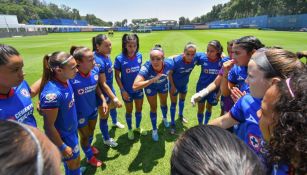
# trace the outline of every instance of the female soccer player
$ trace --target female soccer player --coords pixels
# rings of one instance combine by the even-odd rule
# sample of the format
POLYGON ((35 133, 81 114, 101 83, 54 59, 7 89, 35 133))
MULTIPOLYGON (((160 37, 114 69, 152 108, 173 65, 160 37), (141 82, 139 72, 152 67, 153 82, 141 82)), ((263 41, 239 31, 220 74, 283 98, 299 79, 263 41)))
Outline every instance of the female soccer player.
MULTIPOLYGON (((208 43, 207 48, 207 57, 203 58, 201 62, 201 73, 198 80, 196 90, 198 92, 207 87, 210 83, 214 81, 219 71, 222 67, 222 62, 223 64, 221 57, 223 51, 223 47, 221 46, 220 42, 216 40, 213 40, 208 43)), ((210 119, 211 115, 212 107, 213 106, 217 105, 217 95, 219 90, 217 89, 209 94, 198 102, 198 111, 197 116, 199 124, 203 123, 204 114, 203 113, 206 105, 206 109, 205 118, 204 124, 207 124, 210 119)))
POLYGON ((104 164, 93 155, 99 153, 97 148, 91 145, 96 124, 97 120, 98 112, 97 104, 96 95, 100 97, 102 102, 102 107, 105 112, 107 112, 108 107, 105 99, 99 87, 97 86, 99 73, 98 67, 94 67, 95 63, 93 53, 89 48, 72 46, 70 50, 71 56, 72 54, 77 63, 77 67, 78 71, 74 79, 70 79, 71 84, 74 92, 78 121, 78 129, 80 137, 81 146, 87 158, 88 163, 93 166, 98 167, 104 164))
POLYGON ((258 123, 259 119, 255 113, 260 109, 261 101, 263 97, 265 92, 269 87, 287 76, 292 72, 297 69, 302 69, 304 66, 296 56, 296 55, 290 52, 280 49, 258 49, 253 55, 251 59, 248 64, 248 76, 245 82, 249 85, 250 91, 250 95, 249 93, 240 98, 228 113, 216 119, 209 123, 209 124, 218 126, 226 129, 238 123, 238 128, 235 132, 238 137, 242 140, 262 158, 264 152, 262 148, 262 137, 258 123))
POLYGON ((153 129, 152 134, 152 139, 157 142, 159 138, 158 135, 156 123, 157 117, 157 94, 159 95, 160 101, 160 105, 162 112, 163 116, 163 120, 165 127, 169 127, 169 124, 167 120, 167 100, 168 84, 167 77, 169 72, 173 66, 173 60, 164 60, 164 52, 160 45, 156 45, 150 52, 150 61, 148 61, 142 66, 140 71, 135 80, 133 86, 133 91, 139 90, 145 87, 145 91, 147 98, 150 105, 150 116, 153 129))
POLYGON ((270 163, 275 165, 272 168, 272 174, 305 174, 307 169, 306 159, 307 155, 307 141, 306 137, 307 119, 307 70, 305 66, 305 71, 298 71, 293 75, 286 79, 279 82, 268 89, 265 94, 260 109, 257 114, 260 119, 259 124, 264 139, 267 143, 268 157, 270 163))
POLYGON ((55 52, 45 56, 43 60, 43 74, 40 89, 40 108, 41 112, 44 117, 44 128, 46 134, 50 139, 60 150, 63 156, 65 170, 65 174, 80 175, 80 161, 78 139, 77 129, 78 125, 73 90, 69 81, 67 80, 75 78, 77 70, 77 65, 75 59, 70 54, 63 52, 55 52))
POLYGON ((14 48, 10 46, 6 45, 0 44, 0 120, 6 120, 10 119, 36 127, 37 126, 36 121, 33 114, 34 108, 30 97, 34 97, 38 92, 40 80, 36 82, 30 87, 24 79, 24 73, 22 69, 24 65, 23 64, 23 60, 18 51, 14 48))
POLYGON ((134 140, 134 134, 132 128, 132 118, 133 102, 134 100, 136 110, 135 114, 136 122, 136 130, 142 135, 147 135, 147 132, 140 128, 140 125, 142 117, 143 93, 143 89, 135 91, 132 88, 133 83, 141 67, 142 61, 142 54, 138 52, 139 48, 139 40, 137 34, 124 34, 122 38, 122 53, 116 57, 114 65, 116 81, 120 89, 123 100, 125 102, 126 114, 125 114, 128 127, 128 140, 134 140))
POLYGON ((250 59, 253 53, 258 49, 264 47, 264 46, 260 41, 260 40, 253 36, 245 36, 236 40, 232 48, 233 55, 233 60, 228 61, 223 64, 223 68, 224 72, 222 82, 222 84, 228 84, 228 86, 221 86, 221 89, 222 95, 226 97, 231 95, 232 98, 235 103, 240 97, 249 92, 249 88, 247 84, 246 85, 245 80, 247 77, 247 66, 250 59), (226 83, 224 82, 227 81, 226 83))
POLYGON ((100 129, 103 135, 105 144, 111 147, 116 147, 118 144, 111 138, 110 137, 108 133, 108 127, 107 120, 110 112, 110 114, 112 119, 112 123, 116 126, 120 128, 124 128, 124 125, 117 121, 117 116, 116 107, 121 107, 122 105, 121 103, 115 95, 115 91, 113 87, 113 73, 112 64, 109 54, 110 56, 111 50, 111 41, 106 37, 108 36, 100 34, 95 37, 92 38, 92 42, 94 54, 95 62, 99 69, 99 85, 102 89, 102 91, 107 101, 109 108, 108 112, 106 114, 100 113, 100 129))
POLYGON ((189 79, 189 77, 192 71, 196 64, 199 64, 199 57, 195 56, 196 52, 196 45, 190 42, 185 45, 183 54, 180 55, 173 58, 174 64, 173 71, 172 69, 169 73, 169 87, 171 103, 170 111, 171 119, 171 134, 175 134, 176 131, 175 126, 175 115, 176 113, 177 97, 179 93, 179 117, 183 122, 187 123, 186 119, 183 115, 184 103, 187 91, 189 79))

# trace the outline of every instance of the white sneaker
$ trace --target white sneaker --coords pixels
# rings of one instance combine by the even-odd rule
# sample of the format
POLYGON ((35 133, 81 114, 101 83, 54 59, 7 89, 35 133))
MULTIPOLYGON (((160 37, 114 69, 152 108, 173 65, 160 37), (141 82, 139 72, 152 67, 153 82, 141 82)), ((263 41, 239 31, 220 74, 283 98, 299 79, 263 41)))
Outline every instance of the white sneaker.
POLYGON ((117 147, 118 145, 119 144, 115 142, 113 138, 109 138, 111 139, 104 141, 104 144, 109 146, 110 147, 117 147))
POLYGON ((125 126, 118 121, 116 124, 114 124, 112 125, 121 129, 125 128, 125 126))

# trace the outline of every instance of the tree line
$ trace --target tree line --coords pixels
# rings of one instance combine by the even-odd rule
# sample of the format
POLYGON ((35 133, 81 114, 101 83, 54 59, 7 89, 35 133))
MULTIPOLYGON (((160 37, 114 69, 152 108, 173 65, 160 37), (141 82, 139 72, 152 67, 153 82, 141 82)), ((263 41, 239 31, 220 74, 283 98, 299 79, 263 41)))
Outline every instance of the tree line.
POLYGON ((81 16, 78 9, 67 7, 69 6, 63 5, 59 6, 53 3, 46 4, 46 2, 38 0, 0 0, 0 14, 16 15, 19 23, 27 23, 29 20, 34 19, 38 20, 43 19, 55 19, 64 18, 76 20, 86 20, 89 24, 99 26, 111 26, 114 24, 111 22, 107 22, 97 17, 93 14, 86 14, 85 16, 81 16))
POLYGON ((271 17, 274 16, 289 15, 302 14, 307 13, 307 0, 230 0, 228 3, 215 5, 213 6, 211 11, 199 17, 196 17, 191 20, 189 18, 181 17, 179 19, 179 24, 182 25, 201 23, 203 24, 209 22, 220 20, 227 20, 241 18, 252 17, 256 16, 267 15, 271 17))

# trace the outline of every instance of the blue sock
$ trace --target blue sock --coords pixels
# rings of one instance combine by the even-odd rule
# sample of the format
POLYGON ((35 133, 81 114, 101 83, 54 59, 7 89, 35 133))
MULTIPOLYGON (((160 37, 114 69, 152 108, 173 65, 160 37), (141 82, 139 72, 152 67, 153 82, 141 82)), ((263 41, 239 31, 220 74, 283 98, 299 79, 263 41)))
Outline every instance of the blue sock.
POLYGON ((135 112, 136 122, 136 128, 139 128, 140 126, 141 121, 142 117, 142 113, 140 112, 135 112))
POLYGON ((176 103, 171 103, 170 111, 171 119, 171 126, 175 126, 175 119, 176 107, 176 103))
POLYGON ((108 126, 107 119, 100 119, 100 129, 103 136, 104 140, 109 140, 110 138, 108 130, 108 126))
POLYGON ((152 112, 150 112, 150 117, 152 125, 153 130, 156 130, 157 128, 157 124, 156 126, 157 120, 157 114, 152 112))
POLYGON ((184 104, 185 100, 183 100, 179 99, 179 116, 182 117, 183 117, 184 104))
POLYGON ((89 145, 92 145, 93 137, 93 135, 90 135, 89 138, 88 142, 89 140, 89 145))
POLYGON ((93 157, 93 153, 91 149, 91 147, 92 146, 88 145, 84 147, 82 145, 82 149, 87 158, 87 160, 91 159, 93 157))
POLYGON ((125 114, 127 125, 128 125, 128 129, 131 130, 132 128, 132 114, 131 113, 127 113, 125 114))
POLYGON ((197 115, 198 119, 198 123, 201 124, 203 123, 204 114, 202 113, 198 113, 197 115))
POLYGON ((160 107, 162 112, 163 118, 166 119, 167 117, 167 110, 168 110, 166 105, 164 106, 162 106, 160 107))
POLYGON ((74 170, 69 170, 70 175, 80 175, 81 174, 80 169, 80 167, 74 170))
POLYGON ((211 117, 211 112, 209 112, 208 109, 205 113, 205 119, 204 124, 208 124, 209 121, 211 117))
POLYGON ((110 115, 112 119, 112 123, 115 124, 117 123, 117 112, 115 107, 114 109, 110 109, 110 115))
POLYGON ((65 175, 69 175, 70 174, 68 166, 66 162, 65 161, 63 162, 64 164, 65 175))

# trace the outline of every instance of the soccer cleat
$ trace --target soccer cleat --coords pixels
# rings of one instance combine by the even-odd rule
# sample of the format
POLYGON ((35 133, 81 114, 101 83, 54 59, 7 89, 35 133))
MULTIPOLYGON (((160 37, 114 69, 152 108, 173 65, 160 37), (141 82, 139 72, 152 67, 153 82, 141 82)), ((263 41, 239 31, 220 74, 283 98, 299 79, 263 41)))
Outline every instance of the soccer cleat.
POLYGON ((153 130, 152 133, 152 137, 153 141, 157 141, 156 142, 160 139, 159 138, 157 130, 153 130))
POLYGON ((176 130, 175 126, 172 126, 170 132, 172 135, 176 134, 176 130))
POLYGON ((113 126, 121 129, 125 128, 125 126, 119 122, 118 122, 114 124, 113 125, 113 126))
POLYGON ((185 117, 181 116, 183 117, 180 117, 181 122, 184 123, 188 123, 188 121, 185 117))
POLYGON ((91 159, 87 160, 87 163, 91 165, 92 166, 96 167, 100 167, 100 166, 104 165, 104 163, 96 158, 94 155, 91 159))
POLYGON ((167 128, 171 125, 170 124, 165 117, 164 119, 163 117, 163 122, 165 127, 167 128))
POLYGON ((132 129, 128 131, 128 138, 129 140, 133 140, 134 138, 134 134, 132 129))
POLYGON ((91 149, 94 155, 98 155, 99 154, 99 150, 94 146, 91 146, 91 149))
POLYGON ((146 131, 141 128, 137 128, 135 129, 136 131, 137 132, 141 135, 146 136, 147 135, 147 131, 146 131))
POLYGON ((108 139, 110 140, 105 140, 104 143, 105 145, 109 145, 107 146, 114 148, 112 147, 117 147, 118 145, 119 144, 115 142, 113 138, 108 139))

